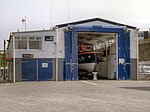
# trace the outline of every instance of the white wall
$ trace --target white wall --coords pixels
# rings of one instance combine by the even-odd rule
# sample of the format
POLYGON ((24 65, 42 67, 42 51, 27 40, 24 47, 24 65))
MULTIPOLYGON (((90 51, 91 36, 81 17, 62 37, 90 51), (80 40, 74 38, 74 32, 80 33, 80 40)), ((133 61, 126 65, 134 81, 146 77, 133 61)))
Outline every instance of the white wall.
POLYGON ((108 23, 107 23, 99 21, 93 21, 95 22, 90 22, 77 25, 78 26, 91 26, 96 25, 109 26, 116 26, 108 23))
POLYGON ((57 49, 56 47, 57 51, 57 58, 65 58, 65 44, 64 31, 65 28, 58 28, 60 29, 56 29, 56 41, 57 49))
POLYGON ((33 32, 19 33, 13 34, 13 38, 16 37, 20 36, 24 36, 28 37, 30 36, 34 37, 39 36, 37 37, 42 37, 42 49, 40 50, 24 49, 16 49, 15 52, 15 57, 18 58, 22 58, 22 54, 34 54, 34 58, 54 58, 56 57, 55 52, 56 52, 55 49, 56 33, 53 29, 53 31, 48 30, 50 31, 33 32), (45 41, 45 36, 52 36, 54 37, 54 41, 45 41))
POLYGON ((130 34, 130 58, 138 58, 138 31, 136 30, 129 30, 131 31, 130 34))

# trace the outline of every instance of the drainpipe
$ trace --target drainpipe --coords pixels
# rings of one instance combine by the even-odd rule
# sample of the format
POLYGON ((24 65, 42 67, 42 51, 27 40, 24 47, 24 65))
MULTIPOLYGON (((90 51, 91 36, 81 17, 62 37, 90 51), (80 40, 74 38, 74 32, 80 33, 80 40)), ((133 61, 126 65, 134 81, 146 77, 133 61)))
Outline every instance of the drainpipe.
POLYGON ((3 58, 4 62, 4 80, 6 80, 6 74, 5 69, 6 65, 5 60, 6 54, 5 49, 6 41, 4 39, 4 60, 3 58))
POLYGON ((139 29, 137 29, 136 32, 136 37, 137 49, 137 80, 139 80, 139 73, 138 69, 139 65, 139 48, 138 37, 138 33, 139 29))
POLYGON ((15 83, 15 40, 14 36, 12 36, 13 42, 13 83, 15 83))
POLYGON ((58 56, 57 51, 58 38, 58 29, 56 29, 55 44, 55 60, 56 58, 55 65, 56 70, 55 68, 56 72, 55 80, 58 81, 58 58, 57 54, 58 56))

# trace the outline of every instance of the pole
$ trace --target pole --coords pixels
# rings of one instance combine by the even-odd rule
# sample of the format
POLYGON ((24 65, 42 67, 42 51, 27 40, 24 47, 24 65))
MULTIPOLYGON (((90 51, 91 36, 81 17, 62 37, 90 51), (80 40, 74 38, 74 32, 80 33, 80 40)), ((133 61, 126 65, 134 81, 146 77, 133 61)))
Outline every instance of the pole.
POLYGON ((4 39, 4 55, 3 59, 4 65, 4 80, 6 80, 5 67, 6 66, 5 63, 5 59, 6 55, 5 57, 6 54, 5 49, 6 41, 4 39))
POLYGON ((69 27, 69 23, 70 13, 70 1, 68 0, 68 25, 69 27))
POLYGON ((25 17, 25 32, 26 30, 26 15, 25 17))
POLYGON ((57 82, 58 80, 58 55, 57 57, 58 53, 57 55, 57 49, 58 37, 58 29, 56 29, 56 36, 55 40, 56 38, 55 42, 56 40, 55 47, 55 60, 56 58, 55 62, 56 60, 55 64, 56 70, 55 68, 56 72, 56 76, 55 77, 57 82))
POLYGON ((13 35, 13 81, 15 84, 15 39, 13 35))
POLYGON ((51 6, 50 13, 51 11, 50 18, 50 28, 54 27, 53 26, 53 24, 52 20, 53 18, 52 19, 53 14, 53 9, 52 11, 53 7, 52 4, 53 6, 53 0, 51 0, 51 6))

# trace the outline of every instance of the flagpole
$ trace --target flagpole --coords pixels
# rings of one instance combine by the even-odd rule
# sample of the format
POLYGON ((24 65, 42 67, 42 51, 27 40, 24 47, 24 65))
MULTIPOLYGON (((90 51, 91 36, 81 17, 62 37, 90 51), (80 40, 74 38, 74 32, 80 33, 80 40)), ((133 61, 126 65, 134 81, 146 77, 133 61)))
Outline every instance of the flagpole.
POLYGON ((26 15, 25 17, 25 32, 26 30, 26 15))
POLYGON ((53 17, 52 19, 53 13, 52 14, 53 10, 53 0, 51 0, 51 5, 50 9, 51 7, 50 11, 51 15, 50 13, 50 28, 54 27, 53 26, 53 22, 52 21, 53 17))

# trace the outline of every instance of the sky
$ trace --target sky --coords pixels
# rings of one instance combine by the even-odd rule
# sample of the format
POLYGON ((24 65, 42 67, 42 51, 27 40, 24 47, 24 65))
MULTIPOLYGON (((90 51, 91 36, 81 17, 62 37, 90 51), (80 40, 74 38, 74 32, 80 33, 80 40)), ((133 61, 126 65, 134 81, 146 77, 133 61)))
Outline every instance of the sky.
POLYGON ((112 21, 130 25, 136 27, 141 29, 139 30, 148 30, 150 27, 150 0, 0 0, 0 32, 0 49, 3 49, 4 38, 6 40, 8 40, 11 32, 16 32, 18 28, 20 32, 21 31, 24 31, 25 27, 21 20, 26 16, 27 24, 26 29, 29 30, 33 30, 50 29, 51 26, 55 26, 56 24, 67 23, 68 21, 71 22, 75 21, 88 19, 93 18, 100 18, 110 20, 112 21))

